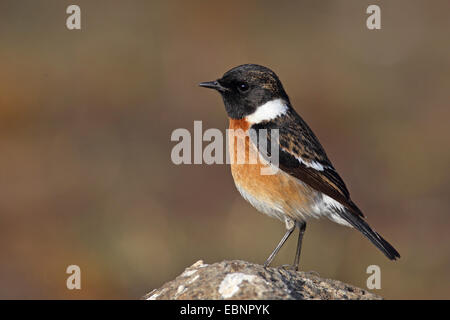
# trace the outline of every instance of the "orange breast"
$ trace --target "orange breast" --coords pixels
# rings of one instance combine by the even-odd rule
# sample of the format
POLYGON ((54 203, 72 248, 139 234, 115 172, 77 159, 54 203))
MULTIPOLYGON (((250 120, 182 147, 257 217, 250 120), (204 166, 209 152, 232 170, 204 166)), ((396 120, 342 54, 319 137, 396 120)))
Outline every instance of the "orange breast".
POLYGON ((268 175, 261 174, 262 169, 268 165, 262 162, 260 157, 258 163, 249 163, 249 153, 252 151, 257 152, 257 148, 250 140, 248 136, 242 137, 236 130, 241 129, 245 135, 251 124, 244 120, 236 120, 230 119, 229 129, 234 129, 234 135, 230 130, 229 135, 229 148, 232 174, 236 185, 239 188, 266 205, 276 208, 281 208, 285 215, 293 219, 305 218, 309 214, 310 208, 314 199, 315 191, 295 178, 284 172, 279 169, 276 174, 268 175), (238 153, 245 154, 246 163, 236 163, 238 153), (244 139, 245 143, 239 143, 237 139, 244 139))

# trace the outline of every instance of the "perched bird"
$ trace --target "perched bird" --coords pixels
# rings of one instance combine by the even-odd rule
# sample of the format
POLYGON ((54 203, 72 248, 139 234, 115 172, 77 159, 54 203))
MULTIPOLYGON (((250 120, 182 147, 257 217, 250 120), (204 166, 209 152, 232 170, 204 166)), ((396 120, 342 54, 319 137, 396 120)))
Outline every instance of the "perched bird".
MULTIPOLYGON (((285 222, 287 231, 263 266, 268 266, 297 226, 299 234, 293 268, 298 271, 302 241, 308 219, 325 217, 339 224, 356 228, 390 259, 394 260, 400 257, 399 253, 384 239, 367 224, 361 211, 351 199, 346 186, 327 156, 319 141, 310 128, 292 107, 289 98, 276 74, 268 68, 253 64, 245 64, 229 70, 218 80, 200 83, 200 86, 217 90, 222 96, 229 119, 229 129, 239 129, 247 133, 250 129, 259 130, 264 129, 269 130, 278 129, 278 141, 271 141, 271 135, 267 134, 267 146, 275 145, 278 150, 278 171, 271 175, 263 175, 260 170, 263 163, 231 163, 231 170, 235 184, 241 195, 259 211, 285 222)), ((252 148, 258 150, 258 139, 248 138, 245 143, 246 152, 252 148)), ((237 144, 234 144, 231 152, 236 151, 237 144)), ((267 159, 267 154, 259 155, 267 159)))

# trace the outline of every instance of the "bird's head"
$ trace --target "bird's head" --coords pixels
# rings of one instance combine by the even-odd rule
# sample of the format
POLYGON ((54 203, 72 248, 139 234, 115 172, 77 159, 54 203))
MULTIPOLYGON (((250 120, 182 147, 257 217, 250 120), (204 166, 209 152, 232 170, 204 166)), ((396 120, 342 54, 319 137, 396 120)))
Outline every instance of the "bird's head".
MULTIPOLYGON (((289 104, 289 99, 277 75, 271 70, 263 66, 252 64, 246 64, 234 68, 226 72, 221 78, 213 81, 199 83, 200 86, 217 90, 221 95, 223 99, 228 116, 233 119, 242 119, 253 114, 262 106, 267 106, 264 108, 273 108, 268 104, 272 103, 274 108, 279 108, 280 106, 289 104)), ((275 112, 278 110, 267 110, 275 112)))

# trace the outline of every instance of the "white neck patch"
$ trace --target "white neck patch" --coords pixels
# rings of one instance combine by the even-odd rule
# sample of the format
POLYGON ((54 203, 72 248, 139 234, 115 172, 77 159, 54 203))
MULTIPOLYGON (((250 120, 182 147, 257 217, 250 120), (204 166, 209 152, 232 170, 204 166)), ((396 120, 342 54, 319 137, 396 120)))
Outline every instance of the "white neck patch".
POLYGON ((285 114, 287 112, 288 108, 285 102, 281 99, 275 99, 268 102, 258 107, 255 112, 247 116, 246 120, 252 124, 256 124, 261 122, 266 121, 272 120, 280 116, 285 114))

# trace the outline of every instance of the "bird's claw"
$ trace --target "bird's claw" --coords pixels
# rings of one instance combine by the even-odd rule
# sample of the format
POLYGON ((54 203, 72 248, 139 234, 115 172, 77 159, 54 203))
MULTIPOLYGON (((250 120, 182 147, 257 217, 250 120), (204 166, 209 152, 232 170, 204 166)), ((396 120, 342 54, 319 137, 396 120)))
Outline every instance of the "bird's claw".
POLYGON ((289 264, 284 264, 286 265, 282 265, 278 268, 281 268, 288 271, 296 271, 297 273, 298 269, 298 266, 291 265, 289 264))

